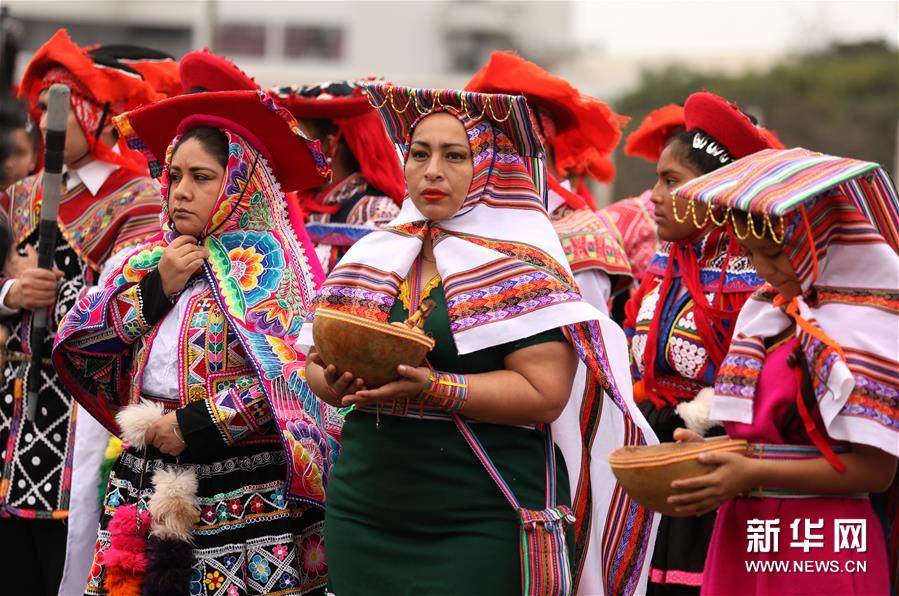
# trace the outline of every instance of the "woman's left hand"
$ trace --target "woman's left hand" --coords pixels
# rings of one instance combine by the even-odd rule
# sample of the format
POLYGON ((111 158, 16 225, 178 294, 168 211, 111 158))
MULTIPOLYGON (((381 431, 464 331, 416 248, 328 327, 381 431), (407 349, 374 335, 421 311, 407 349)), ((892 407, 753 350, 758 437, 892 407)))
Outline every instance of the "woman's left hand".
POLYGON ((145 437, 147 444, 151 444, 163 453, 174 456, 180 455, 186 448, 186 443, 182 438, 178 429, 178 423, 175 411, 166 414, 153 423, 147 431, 145 437))
POLYGON ((425 367, 414 367, 403 365, 399 365, 396 370, 402 378, 374 389, 364 389, 353 394, 344 396, 341 401, 341 406, 349 406, 353 405, 362 406, 382 401, 417 401, 421 395, 431 371, 425 367))
POLYGON ((702 454, 697 458, 701 463, 715 465, 716 469, 710 473, 697 477, 681 480, 674 480, 670 487, 682 492, 668 498, 668 503, 676 506, 675 510, 682 514, 699 516, 714 510, 724 502, 748 490, 757 484, 754 478, 756 461, 737 453, 720 452, 702 454))

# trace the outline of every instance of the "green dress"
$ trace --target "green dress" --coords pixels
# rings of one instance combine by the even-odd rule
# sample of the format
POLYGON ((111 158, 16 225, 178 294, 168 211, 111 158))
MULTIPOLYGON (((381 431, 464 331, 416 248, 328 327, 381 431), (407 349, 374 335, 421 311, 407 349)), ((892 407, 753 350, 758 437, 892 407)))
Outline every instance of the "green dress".
MULTIPOLYGON (((375 414, 353 410, 346 418, 340 455, 327 488, 325 543, 331 588, 337 596, 370 595, 520 595, 519 523, 513 510, 452 421, 424 419, 380 414, 378 425, 375 414)), ((543 509, 545 505, 545 440, 542 431, 498 424, 474 423, 471 427, 524 508, 543 509)), ((566 341, 559 329, 518 341, 459 356, 452 338, 443 287, 438 285, 430 295, 438 306, 425 323, 425 331, 437 340, 427 358, 434 369, 472 375, 504 368, 504 356, 527 346, 550 341, 566 341)), ((570 504, 568 476, 561 453, 557 450, 557 504, 570 504)), ((390 321, 403 321, 409 315, 401 300, 397 300, 390 315, 390 321)))

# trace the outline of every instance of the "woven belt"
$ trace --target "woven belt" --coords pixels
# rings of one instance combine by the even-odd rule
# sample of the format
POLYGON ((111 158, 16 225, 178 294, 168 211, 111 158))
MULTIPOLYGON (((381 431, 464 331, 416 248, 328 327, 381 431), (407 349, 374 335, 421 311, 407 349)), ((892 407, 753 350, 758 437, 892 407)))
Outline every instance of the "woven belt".
MULTIPOLYGON (((802 460, 815 459, 823 457, 819 449, 809 445, 788 445, 755 443, 751 445, 747 454, 750 458, 772 460, 802 460)), ((868 493, 836 494, 828 494, 812 493, 794 490, 763 488, 751 489, 747 496, 755 498, 787 498, 791 499, 818 498, 863 499, 868 497, 868 493)), ((850 452, 846 446, 834 446, 833 451, 838 454, 850 452)))

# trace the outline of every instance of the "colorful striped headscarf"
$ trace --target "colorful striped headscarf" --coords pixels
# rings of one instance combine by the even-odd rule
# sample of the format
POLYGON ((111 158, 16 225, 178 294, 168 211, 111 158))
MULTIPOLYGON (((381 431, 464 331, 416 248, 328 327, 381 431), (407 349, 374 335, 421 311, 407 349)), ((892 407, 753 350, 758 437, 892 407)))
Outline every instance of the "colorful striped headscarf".
MULTIPOLYGON (((634 594, 644 589, 655 515, 633 502, 617 485, 605 458, 610 450, 622 446, 656 441, 632 400, 625 338, 620 328, 581 298, 563 250, 544 207, 545 185, 543 150, 523 97, 440 90, 407 89, 377 84, 367 89, 394 141, 407 153, 412 131, 421 119, 434 111, 446 111, 458 118, 468 135, 474 169, 471 187, 460 211, 448 220, 428 221, 408 199, 397 218, 386 228, 371 233, 353 246, 324 283, 314 304, 386 322, 400 285, 420 252, 426 233, 433 239, 436 266, 444 285, 452 334, 459 354, 466 354, 562 327, 583 363, 566 410, 552 426, 558 429, 553 435, 566 457, 574 499, 576 549, 571 555, 575 581, 582 593, 634 594)), ((313 310, 299 335, 302 347, 312 346, 313 310)))
MULTIPOLYGON (((770 285, 763 286, 746 304, 738 317, 733 342, 718 375, 712 418, 751 424, 753 415, 753 400, 765 354, 764 340, 778 335, 794 324, 810 372, 818 409, 829 438, 869 445, 899 456, 899 297, 899 259, 895 242, 897 195, 888 177, 876 164, 825 155, 801 149, 763 151, 682 186, 675 193, 689 200, 707 203, 716 210, 709 217, 718 223, 731 225, 738 236, 766 234, 780 240, 801 283, 803 294, 787 303, 770 285), (756 214, 756 224, 749 228, 733 216, 734 210, 756 214)), ((816 444, 824 442, 812 432, 816 444)))

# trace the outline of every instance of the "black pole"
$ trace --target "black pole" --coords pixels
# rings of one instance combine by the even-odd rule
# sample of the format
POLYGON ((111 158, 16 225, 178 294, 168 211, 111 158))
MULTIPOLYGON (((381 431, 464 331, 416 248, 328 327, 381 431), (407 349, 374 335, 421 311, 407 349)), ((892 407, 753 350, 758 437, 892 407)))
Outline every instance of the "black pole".
MULTIPOLYGON (((57 220, 62 182, 62 170, 69 105, 70 91, 67 86, 60 84, 53 84, 49 90, 47 130, 45 142, 45 166, 42 182, 42 197, 38 247, 38 267, 53 271, 57 237, 57 220)), ((36 416, 38 398, 41 386, 41 373, 45 350, 44 341, 47 329, 48 308, 40 308, 33 312, 30 341, 32 357, 27 386, 26 418, 33 422, 36 416)))

